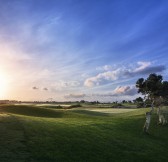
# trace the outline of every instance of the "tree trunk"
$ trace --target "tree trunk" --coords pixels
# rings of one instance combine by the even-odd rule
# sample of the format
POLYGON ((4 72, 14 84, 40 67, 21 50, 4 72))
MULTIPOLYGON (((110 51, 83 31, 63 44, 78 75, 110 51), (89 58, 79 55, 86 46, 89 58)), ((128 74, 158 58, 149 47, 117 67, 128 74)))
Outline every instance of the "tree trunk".
POLYGON ((154 112, 154 104, 155 100, 153 100, 151 106, 151 111, 154 112))
POLYGON ((146 112, 145 116, 146 114, 146 120, 144 125, 143 130, 145 133, 149 133, 149 128, 151 119, 152 109, 150 112, 146 112))

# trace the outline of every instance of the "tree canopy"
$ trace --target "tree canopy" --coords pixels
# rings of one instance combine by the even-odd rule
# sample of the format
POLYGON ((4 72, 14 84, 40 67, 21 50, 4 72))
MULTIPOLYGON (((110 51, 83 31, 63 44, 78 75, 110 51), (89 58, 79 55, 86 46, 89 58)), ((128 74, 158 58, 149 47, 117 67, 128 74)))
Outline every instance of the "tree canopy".
POLYGON ((138 88, 138 93, 140 93, 143 95, 145 95, 146 99, 147 100, 152 102, 151 106, 152 110, 150 112, 146 112, 146 121, 144 126, 144 130, 147 134, 149 128, 151 115, 154 109, 154 105, 158 107, 158 109, 157 113, 159 116, 159 121, 158 123, 163 125, 167 123, 167 120, 164 113, 160 111, 160 106, 163 102, 167 101, 168 97, 168 81, 163 81, 163 77, 160 75, 158 75, 154 73, 152 74, 150 74, 147 79, 142 78, 138 79, 136 83, 136 87, 138 88))
POLYGON ((138 88, 138 93, 142 93, 142 95, 146 95, 144 96, 151 100, 154 100, 159 97, 166 98, 168 98, 168 81, 163 81, 163 77, 160 75, 158 75, 154 73, 152 74, 150 74, 147 79, 142 78, 138 79, 136 83, 136 87, 138 88))

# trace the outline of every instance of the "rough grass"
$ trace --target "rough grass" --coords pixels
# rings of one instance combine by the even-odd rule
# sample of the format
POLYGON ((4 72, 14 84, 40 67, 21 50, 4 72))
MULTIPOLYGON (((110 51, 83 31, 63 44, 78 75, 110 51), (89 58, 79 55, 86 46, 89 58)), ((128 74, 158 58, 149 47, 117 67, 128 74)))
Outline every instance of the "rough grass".
POLYGON ((0 109, 1 116, 0 117, 0 131, 1 135, 0 144, 0 161, 12 161, 53 162, 94 162, 112 161, 121 162, 148 162, 167 161, 168 157, 167 151, 168 149, 168 126, 160 126, 156 124, 157 119, 156 115, 152 115, 152 123, 150 129, 150 135, 143 134, 142 129, 145 119, 144 114, 147 109, 140 109, 130 112, 105 116, 98 114, 91 115, 86 113, 61 110, 55 110, 43 108, 39 108, 30 106, 1 106, 0 109))

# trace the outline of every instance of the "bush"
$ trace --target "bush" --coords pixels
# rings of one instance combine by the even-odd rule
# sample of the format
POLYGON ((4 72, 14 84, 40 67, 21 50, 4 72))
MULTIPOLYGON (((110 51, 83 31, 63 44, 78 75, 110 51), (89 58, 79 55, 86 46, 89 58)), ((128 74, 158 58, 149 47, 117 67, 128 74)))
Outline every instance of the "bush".
POLYGON ((137 108, 143 108, 144 107, 144 103, 142 102, 138 102, 137 104, 137 108))
POLYGON ((150 104, 145 104, 146 109, 147 108, 152 107, 152 105, 150 104))
POLYGON ((70 106, 67 108, 72 108, 83 107, 79 104, 75 104, 70 106))
POLYGON ((63 107, 59 105, 54 107, 57 109, 62 109, 63 107))
POLYGON ((50 105, 51 106, 45 106, 45 108, 49 108, 58 109, 62 109, 63 107, 59 105, 58 106, 54 106, 50 105))
POLYGON ((120 103, 117 103, 113 104, 112 108, 123 108, 124 106, 120 103))

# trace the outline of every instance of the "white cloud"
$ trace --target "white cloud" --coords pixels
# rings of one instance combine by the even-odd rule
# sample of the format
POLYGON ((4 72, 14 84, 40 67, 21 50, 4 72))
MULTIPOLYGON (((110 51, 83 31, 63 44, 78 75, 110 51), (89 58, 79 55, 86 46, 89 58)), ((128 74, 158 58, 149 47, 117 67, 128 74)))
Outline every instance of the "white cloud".
POLYGON ((134 72, 138 72, 143 70, 150 66, 151 64, 151 62, 138 62, 137 64, 140 66, 138 67, 134 70, 134 72))
POLYGON ((114 95, 127 95, 132 96, 136 94, 137 94, 137 90, 135 86, 121 86, 117 87, 114 91, 114 95))
POLYGON ((96 85, 99 85, 103 82, 108 81, 114 81, 119 79, 120 78, 126 78, 131 76, 132 75, 130 71, 126 69, 119 68, 117 69, 112 71, 108 71, 103 73, 99 73, 97 76, 93 77, 91 77, 85 80, 84 85, 88 87, 92 87, 96 85))
POLYGON ((61 81, 57 83, 58 85, 59 86, 63 88, 70 87, 76 87, 80 85, 81 84, 77 81, 61 81))
POLYGON ((104 84, 107 82, 115 81, 116 80, 129 78, 134 77, 137 75, 141 75, 148 74, 152 73, 161 72, 166 69, 165 66, 161 65, 155 66, 151 66, 151 62, 137 62, 138 66, 133 68, 129 68, 125 67, 118 68, 114 70, 108 71, 106 71, 102 73, 97 74, 97 75, 86 79, 84 83, 85 86, 88 87, 92 87, 97 85, 104 84))
POLYGON ((69 95, 65 95, 64 98, 83 98, 87 95, 85 94, 67 94, 69 95))
POLYGON ((125 96, 133 96, 139 94, 137 92, 137 88, 136 87, 131 85, 132 86, 128 85, 126 86, 119 86, 115 88, 112 92, 108 93, 94 94, 91 95, 93 96, 110 97, 125 96))
POLYGON ((103 65, 105 66, 97 67, 96 70, 103 71, 107 71, 112 69, 112 66, 110 65, 103 65))
MULTIPOLYGON (((37 86, 32 87, 33 90, 42 90, 51 92, 56 93, 60 92, 61 91, 68 91, 80 86, 80 83, 76 81, 68 81, 70 82, 66 81, 68 82, 64 81, 60 81, 53 83, 54 81, 52 80, 50 81, 49 81, 46 83, 45 81, 41 81, 39 87, 35 87, 37 86)), ((37 83, 39 82, 38 80, 37 83)))
POLYGON ((110 92, 106 92, 102 93, 104 92, 96 93, 72 93, 65 95, 64 96, 65 99, 68 99, 72 101, 73 99, 73 101, 80 100, 85 99, 83 100, 90 101, 97 101, 97 100, 102 102, 106 102, 121 101, 125 99, 126 100, 132 100, 138 96, 140 95, 137 92, 137 90, 135 86, 133 85, 127 85, 125 86, 121 86, 117 87, 113 90, 110 92))

